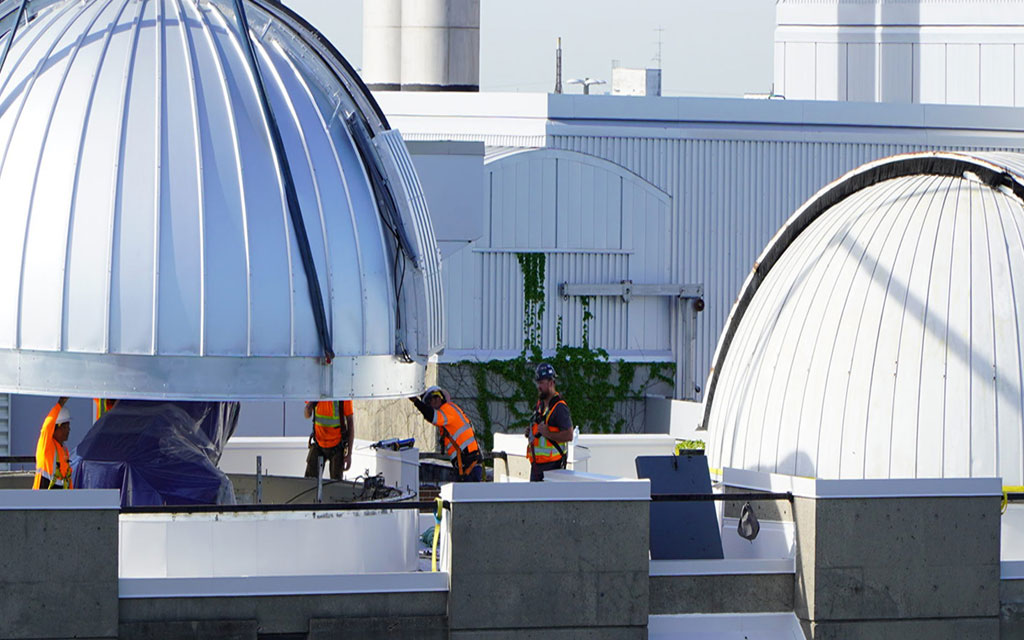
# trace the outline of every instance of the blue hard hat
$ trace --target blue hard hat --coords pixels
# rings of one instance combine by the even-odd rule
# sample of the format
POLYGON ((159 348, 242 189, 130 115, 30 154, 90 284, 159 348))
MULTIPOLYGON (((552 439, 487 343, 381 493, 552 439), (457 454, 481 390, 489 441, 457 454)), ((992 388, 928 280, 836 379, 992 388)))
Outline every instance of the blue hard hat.
POLYGON ((535 381, 538 381, 548 379, 554 380, 556 377, 556 373, 554 367, 548 363, 542 363, 537 366, 535 374, 535 381))

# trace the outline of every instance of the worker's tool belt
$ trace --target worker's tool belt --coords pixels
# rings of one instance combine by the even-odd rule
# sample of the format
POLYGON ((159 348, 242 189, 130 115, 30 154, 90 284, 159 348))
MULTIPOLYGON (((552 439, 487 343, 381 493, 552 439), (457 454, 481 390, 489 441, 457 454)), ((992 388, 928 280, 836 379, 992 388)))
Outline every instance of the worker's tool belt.
POLYGON ((483 464, 482 456, 478 450, 471 452, 462 452, 462 461, 463 469, 458 469, 458 460, 452 460, 452 464, 460 479, 464 478, 468 478, 475 467, 483 464))

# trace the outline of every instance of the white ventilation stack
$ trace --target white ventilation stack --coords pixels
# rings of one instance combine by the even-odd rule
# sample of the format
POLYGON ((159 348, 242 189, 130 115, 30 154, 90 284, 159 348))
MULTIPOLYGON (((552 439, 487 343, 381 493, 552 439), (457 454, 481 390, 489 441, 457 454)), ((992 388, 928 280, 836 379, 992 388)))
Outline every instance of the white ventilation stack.
POLYGON ((363 63, 361 73, 364 81, 371 90, 400 90, 401 83, 402 0, 368 0, 364 2, 363 21, 363 63))
POLYGON ((364 46, 363 75, 369 87, 375 90, 428 91, 479 91, 479 48, 480 0, 365 0, 364 5, 364 46))
POLYGON ((777 0, 774 63, 774 90, 788 99, 1024 106, 1024 65, 1015 62, 1024 58, 1024 1, 1013 0, 777 0))

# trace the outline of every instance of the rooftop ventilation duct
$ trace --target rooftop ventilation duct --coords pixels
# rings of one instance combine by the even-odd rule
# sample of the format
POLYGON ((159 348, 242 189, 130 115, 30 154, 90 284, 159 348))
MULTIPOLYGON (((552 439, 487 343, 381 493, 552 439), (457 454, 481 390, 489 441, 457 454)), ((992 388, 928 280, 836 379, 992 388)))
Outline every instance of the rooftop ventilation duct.
POLYGON ((354 71, 320 34, 283 6, 269 0, 7 0, 0 3, 0 303, 0 391, 133 398, 229 399, 402 396, 422 389, 425 360, 442 348, 440 260, 422 192, 401 136, 388 123, 354 71))

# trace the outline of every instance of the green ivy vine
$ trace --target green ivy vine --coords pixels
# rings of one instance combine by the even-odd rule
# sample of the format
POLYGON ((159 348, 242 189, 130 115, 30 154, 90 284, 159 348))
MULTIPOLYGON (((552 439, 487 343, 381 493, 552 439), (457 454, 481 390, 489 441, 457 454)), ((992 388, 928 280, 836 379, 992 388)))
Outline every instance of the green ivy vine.
POLYGON ((556 350, 552 356, 542 359, 546 261, 544 253, 518 253, 517 257, 523 277, 524 295, 523 342, 519 355, 510 360, 494 360, 483 362, 460 362, 459 366, 470 368, 475 389, 475 407, 479 422, 475 427, 477 437, 482 437, 488 450, 493 444, 493 433, 528 427, 536 398, 536 388, 533 378, 535 366, 542 360, 550 361, 558 374, 558 390, 569 406, 575 423, 586 433, 620 433, 627 421, 616 412, 616 404, 625 401, 642 401, 648 389, 659 383, 673 384, 675 364, 670 362, 646 364, 646 379, 637 381, 638 364, 621 360, 612 363, 606 350, 590 347, 590 324, 594 317, 588 296, 579 298, 582 309, 581 346, 563 345, 563 319, 560 315, 556 324, 556 350), (490 409, 495 404, 504 408, 508 417, 507 423, 497 428, 490 409))

